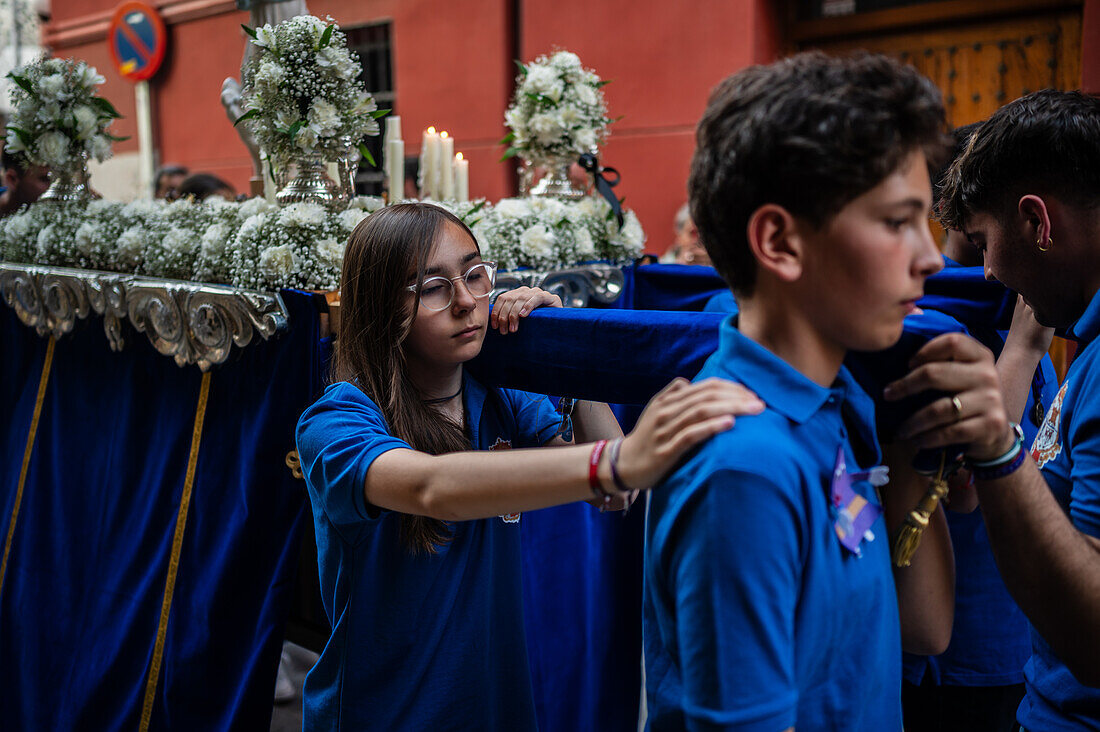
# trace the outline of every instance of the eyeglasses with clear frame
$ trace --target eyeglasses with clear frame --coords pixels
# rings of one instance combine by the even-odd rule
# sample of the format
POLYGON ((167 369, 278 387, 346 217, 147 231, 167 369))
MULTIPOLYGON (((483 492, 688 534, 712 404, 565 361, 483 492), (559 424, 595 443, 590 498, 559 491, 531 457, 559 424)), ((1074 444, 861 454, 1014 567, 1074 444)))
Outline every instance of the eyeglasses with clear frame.
POLYGON ((495 282, 496 264, 492 262, 482 262, 471 267, 462 275, 452 278, 437 276, 428 277, 419 285, 410 285, 406 289, 411 292, 419 294, 420 303, 429 310, 437 312, 450 308, 454 301, 455 293, 455 281, 463 280, 465 287, 472 297, 479 299, 485 298, 492 292, 495 282))

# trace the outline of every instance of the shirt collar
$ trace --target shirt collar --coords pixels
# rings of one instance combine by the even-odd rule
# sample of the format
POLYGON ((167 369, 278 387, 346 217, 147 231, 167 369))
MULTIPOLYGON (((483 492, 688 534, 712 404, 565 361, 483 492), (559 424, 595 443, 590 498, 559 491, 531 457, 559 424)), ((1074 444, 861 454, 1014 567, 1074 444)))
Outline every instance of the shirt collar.
MULTIPOLYGON (((724 320, 720 328, 718 355, 721 360, 721 369, 733 380, 743 384, 758 395, 769 407, 800 424, 805 422, 825 404, 832 394, 842 399, 846 394, 818 385, 785 361, 761 345, 740 333, 736 326, 736 315, 724 320)), ((840 380, 839 387, 843 393, 847 391, 846 384, 840 380)))
POLYGON ((1100 290, 1093 297, 1085 311, 1070 329, 1070 333, 1078 340, 1082 347, 1092 342, 1100 333, 1100 290))

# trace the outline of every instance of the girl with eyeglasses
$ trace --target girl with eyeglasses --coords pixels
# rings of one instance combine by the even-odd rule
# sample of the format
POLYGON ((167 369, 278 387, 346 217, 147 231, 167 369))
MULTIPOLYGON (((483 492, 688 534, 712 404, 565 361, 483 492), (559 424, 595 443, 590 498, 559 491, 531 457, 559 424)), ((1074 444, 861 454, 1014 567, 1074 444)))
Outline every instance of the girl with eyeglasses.
POLYGON ((372 215, 354 230, 346 250, 341 291, 342 311, 335 351, 332 386, 300 418, 296 437, 314 514, 322 594, 333 634, 305 683, 303 711, 305 729, 429 729, 534 730, 535 715, 525 642, 521 596, 520 533, 522 512, 588 499, 605 507, 620 507, 631 491, 648 489, 691 447, 731 425, 735 414, 758 413, 764 406, 752 393, 728 381, 674 382, 652 399, 633 432, 625 438, 607 405, 579 402, 572 419, 578 446, 562 438, 561 419, 544 396, 481 385, 464 372, 463 364, 479 354, 488 326, 510 333, 536 306, 561 306, 557 297, 532 287, 501 294, 489 314, 495 267, 482 259, 475 237, 460 220, 437 206, 416 203, 391 206, 372 215))

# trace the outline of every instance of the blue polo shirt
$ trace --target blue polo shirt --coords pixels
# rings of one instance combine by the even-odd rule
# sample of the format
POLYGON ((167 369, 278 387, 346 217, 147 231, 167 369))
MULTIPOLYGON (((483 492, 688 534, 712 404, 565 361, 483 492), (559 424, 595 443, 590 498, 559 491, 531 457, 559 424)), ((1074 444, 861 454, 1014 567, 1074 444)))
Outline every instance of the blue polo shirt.
MULTIPOLYGON (((1100 537, 1100 432, 1095 428, 1100 416, 1100 345, 1100 293, 1096 293, 1084 313, 1071 329, 1071 335, 1079 341, 1079 350, 1032 446, 1031 453, 1052 491, 1076 528, 1090 537, 1100 537)), ((1033 655, 1025 667, 1026 694, 1016 717, 1028 729, 1058 732, 1073 730, 1100 730, 1100 689, 1082 686, 1038 633, 1032 630, 1033 655)))
MULTIPOLYGON (((433 555, 410 553, 400 535, 400 514, 380 510, 365 503, 363 487, 369 466, 381 453, 410 446, 391 435, 380 408, 354 385, 344 382, 332 385, 300 418, 295 435, 314 515, 321 591, 332 634, 316 665, 306 677, 303 704, 305 730, 438 730, 451 729, 530 730, 536 727, 522 610, 520 514, 452 523, 453 540, 433 555)), ((473 449, 486 450, 540 446, 554 436, 560 419, 546 398, 507 389, 487 390, 467 375, 464 381, 464 399, 473 449)))
MULTIPOLYGON (((884 520, 878 516, 859 557, 840 545, 830 495, 839 450, 850 471, 870 468, 880 461, 871 402, 843 367, 831 389, 818 386, 781 359, 738 332, 731 317, 721 327, 719 348, 696 378, 715 376, 743 383, 763 399, 768 407, 761 415, 739 417, 735 429, 712 437, 653 493, 646 525, 643 623, 650 730, 719 729, 777 732, 793 725, 799 730, 894 731, 901 729, 899 621, 884 520)), ((865 481, 852 486, 867 501, 877 505, 876 491, 865 481)))

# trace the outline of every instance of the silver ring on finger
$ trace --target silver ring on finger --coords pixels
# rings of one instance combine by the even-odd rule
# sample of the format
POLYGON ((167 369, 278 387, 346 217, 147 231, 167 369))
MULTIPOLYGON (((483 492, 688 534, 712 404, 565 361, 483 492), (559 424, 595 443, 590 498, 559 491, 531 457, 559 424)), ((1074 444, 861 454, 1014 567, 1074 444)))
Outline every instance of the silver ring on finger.
POLYGON ((957 422, 961 420, 962 416, 962 405, 958 395, 955 395, 951 397, 950 401, 953 408, 955 417, 954 421, 957 422))

